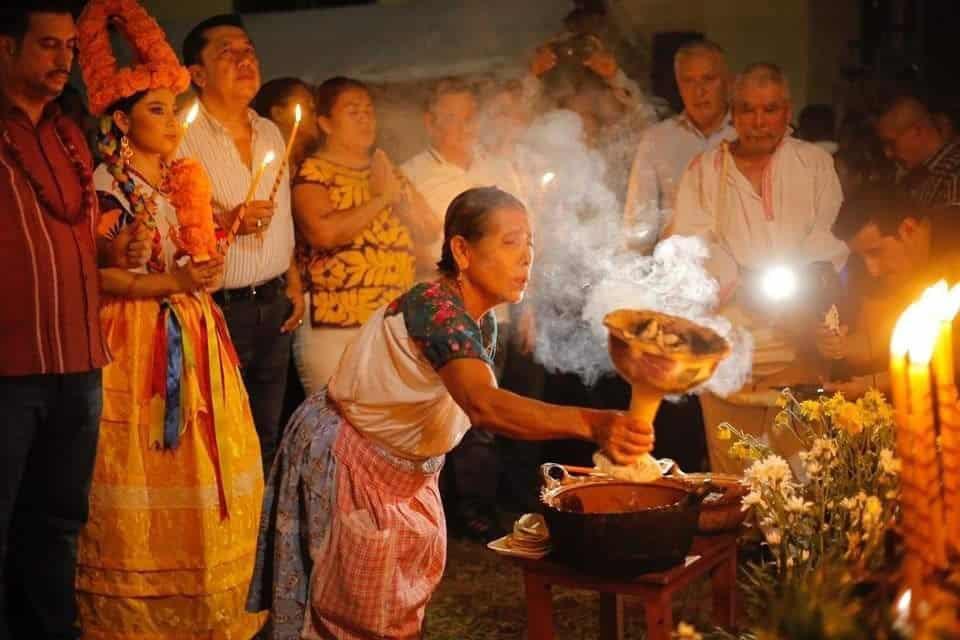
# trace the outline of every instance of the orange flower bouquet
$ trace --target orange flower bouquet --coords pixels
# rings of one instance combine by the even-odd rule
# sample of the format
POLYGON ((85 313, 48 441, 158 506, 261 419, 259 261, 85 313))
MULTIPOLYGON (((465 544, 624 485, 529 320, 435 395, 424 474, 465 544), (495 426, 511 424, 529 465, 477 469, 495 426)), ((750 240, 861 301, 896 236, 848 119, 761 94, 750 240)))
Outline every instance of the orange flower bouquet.
POLYGON ((169 200, 176 210, 179 226, 178 238, 181 249, 197 262, 205 261, 218 253, 211 202, 212 198, 212 188, 208 176, 200 163, 192 158, 186 158, 175 161, 170 165, 165 185, 169 200))

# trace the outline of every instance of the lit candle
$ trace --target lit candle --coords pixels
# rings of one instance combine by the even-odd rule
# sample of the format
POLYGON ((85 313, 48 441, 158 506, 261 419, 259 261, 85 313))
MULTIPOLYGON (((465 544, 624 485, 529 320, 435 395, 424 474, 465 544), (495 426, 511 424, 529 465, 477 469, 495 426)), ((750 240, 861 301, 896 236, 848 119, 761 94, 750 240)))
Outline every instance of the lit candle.
POLYGON ((549 172, 544 173, 541 179, 541 188, 546 189, 552 181, 556 178, 556 174, 551 171, 547 171, 549 172))
MULTIPOLYGON (((960 306, 960 285, 956 285, 948 292, 943 294, 941 323, 934 358, 934 374, 936 379, 937 399, 937 407, 940 429, 940 449, 942 453, 942 460, 945 525, 945 531, 960 532, 960 413, 957 408, 958 394, 954 381, 955 373, 952 336, 953 322, 960 306)), ((960 536, 956 535, 946 543, 960 553, 960 536)), ((943 289, 947 288, 944 282, 943 289)))
POLYGON ((186 131, 195 120, 199 113, 199 101, 195 101, 184 119, 182 125, 183 130, 186 131))
POLYGON ((271 192, 269 200, 273 201, 280 187, 284 172, 284 168, 288 166, 292 149, 302 118, 302 111, 301 106, 298 102, 295 107, 295 121, 288 140, 283 161, 278 170, 271 192))
POLYGON ((932 396, 931 361, 936 350, 942 319, 948 311, 948 298, 944 283, 930 288, 901 315, 894 330, 891 342, 891 377, 897 424, 897 449, 903 465, 901 477, 901 502, 905 532, 904 544, 907 550, 903 569, 907 588, 912 590, 915 601, 923 599, 925 578, 933 571, 946 566, 946 542, 941 472, 936 442, 936 416, 932 396))
POLYGON ((267 166, 275 160, 275 155, 274 151, 270 150, 265 154, 261 163, 257 171, 252 180, 244 201, 246 203, 252 201, 256 193, 260 181, 267 166))

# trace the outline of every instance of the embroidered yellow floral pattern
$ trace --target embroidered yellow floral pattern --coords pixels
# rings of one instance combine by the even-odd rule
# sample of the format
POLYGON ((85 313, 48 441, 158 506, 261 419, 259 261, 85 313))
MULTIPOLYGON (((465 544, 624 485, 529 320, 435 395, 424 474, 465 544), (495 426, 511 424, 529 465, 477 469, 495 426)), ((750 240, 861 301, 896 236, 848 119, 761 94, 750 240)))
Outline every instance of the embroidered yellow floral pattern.
MULTIPOLYGON (((415 267, 409 231, 388 206, 348 245, 332 251, 317 251, 306 248, 300 250, 299 261, 311 294, 311 318, 313 326, 352 327, 361 325, 380 307, 394 300, 413 284, 415 267)), ((314 183, 326 188, 335 207, 340 211, 355 208, 370 200, 369 170, 350 169, 317 157, 310 157, 302 164, 297 179, 297 183, 314 183)))

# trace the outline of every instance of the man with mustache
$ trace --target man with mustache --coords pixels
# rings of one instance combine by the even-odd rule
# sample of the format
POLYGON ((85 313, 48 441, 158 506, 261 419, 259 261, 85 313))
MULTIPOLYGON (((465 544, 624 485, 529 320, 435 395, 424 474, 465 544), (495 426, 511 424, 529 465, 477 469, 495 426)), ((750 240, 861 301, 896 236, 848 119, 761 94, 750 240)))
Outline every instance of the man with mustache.
POLYGON ((200 160, 209 175, 213 186, 213 207, 218 226, 226 230, 238 225, 238 237, 227 253, 223 288, 213 295, 223 311, 242 366, 242 372, 260 442, 265 473, 269 471, 280 437, 280 422, 292 344, 292 333, 303 320, 304 302, 299 273, 294 264, 294 232, 287 167, 282 165, 286 144, 276 124, 257 115, 249 106, 261 86, 258 54, 238 15, 213 16, 194 27, 184 40, 183 63, 189 68, 200 103, 199 115, 185 135, 178 154, 200 160), (271 151, 276 159, 267 167, 250 202, 246 202, 246 194, 265 157, 271 151), (275 197, 271 192, 279 171, 284 171, 275 197))
POLYGON ((730 119, 728 94, 730 86, 730 76, 723 49, 712 41, 698 40, 679 47, 674 57, 674 72, 684 107, 682 113, 644 130, 637 149, 630 175, 624 213, 625 226, 629 244, 640 250, 647 250, 654 246, 673 209, 676 188, 683 172, 694 157, 726 140, 732 140, 737 136, 730 119))
MULTIPOLYGON (((100 325, 96 195, 92 180, 92 159, 81 129, 54 103, 66 85, 78 43, 71 2, 49 0, 17 0, 0 7, 0 212, 0 269, 4 304, 0 312, 0 515, 0 638, 77 639, 74 581, 77 534, 87 519, 89 486, 96 452, 102 397, 101 369, 109 360, 100 325)), ((103 263, 132 269, 145 263, 150 250, 146 229, 128 231, 112 245, 99 247, 103 263)))
MULTIPOLYGON (((793 138, 788 132, 793 109, 786 77, 776 64, 759 63, 748 66, 735 80, 732 96, 732 116, 738 139, 705 152, 693 160, 681 178, 670 233, 703 237, 710 250, 707 266, 720 285, 721 312, 751 331, 754 338, 753 388, 761 392, 776 384, 808 382, 809 371, 797 371, 798 336, 784 327, 786 317, 771 305, 758 305, 753 295, 755 275, 782 263, 798 269, 815 262, 829 262, 838 270, 846 262, 847 248, 830 232, 843 198, 832 157, 816 145, 793 138)), ((759 435, 771 426, 778 407, 739 406, 731 401, 705 394, 702 399, 712 471, 738 472, 742 465, 726 456, 726 448, 715 440, 715 426, 726 421, 759 435)), ((783 442, 782 452, 787 456, 792 443, 783 442)), ((767 434, 776 447, 776 434, 767 434)))

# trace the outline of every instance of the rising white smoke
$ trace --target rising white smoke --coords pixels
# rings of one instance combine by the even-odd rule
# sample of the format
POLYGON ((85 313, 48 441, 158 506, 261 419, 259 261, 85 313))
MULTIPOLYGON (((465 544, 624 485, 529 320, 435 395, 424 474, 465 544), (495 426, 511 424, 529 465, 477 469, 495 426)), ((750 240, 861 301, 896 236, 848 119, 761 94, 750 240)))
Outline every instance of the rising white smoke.
MULTIPOLYGON (((695 238, 673 238, 659 244, 651 257, 626 250, 622 222, 622 205, 606 185, 606 166, 602 155, 584 144, 579 116, 567 111, 553 111, 538 119, 526 133, 517 150, 517 164, 533 192, 526 195, 536 218, 537 250, 530 300, 534 306, 537 329, 535 356, 548 370, 576 373, 589 385, 614 370, 607 351, 607 333, 601 321, 606 314, 619 308, 648 309, 684 317, 713 329, 729 341, 734 349, 705 387, 725 395, 740 388, 749 374, 752 345, 748 334, 713 314, 717 305, 718 285, 702 266, 708 249, 695 238)), ((632 233, 657 233, 659 218, 656 211, 632 233)))

